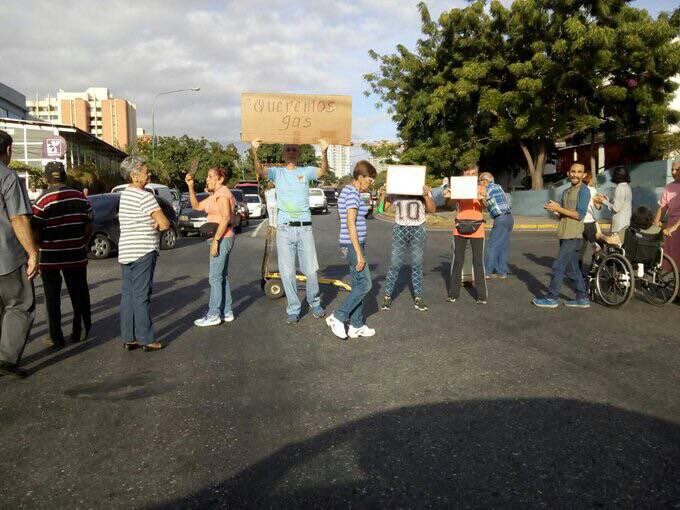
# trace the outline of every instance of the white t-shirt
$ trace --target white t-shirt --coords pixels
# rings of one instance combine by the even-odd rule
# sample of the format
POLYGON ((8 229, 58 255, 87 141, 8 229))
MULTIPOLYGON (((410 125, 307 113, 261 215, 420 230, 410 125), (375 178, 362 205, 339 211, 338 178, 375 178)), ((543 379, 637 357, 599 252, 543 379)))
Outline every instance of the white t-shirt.
POLYGON ((400 196, 391 196, 386 199, 391 203, 395 213, 395 220, 396 224, 404 226, 418 226, 424 224, 426 220, 426 212, 424 199, 420 197, 400 196))
POLYGON ((125 264, 133 262, 153 251, 159 251, 160 234, 155 228, 155 223, 151 216, 152 212, 161 209, 154 195, 150 192, 132 187, 128 187, 121 192, 119 211, 120 237, 118 249, 118 263, 125 264))
POLYGON ((269 218, 269 226, 275 227, 277 224, 277 215, 276 192, 276 188, 270 188, 265 191, 265 198, 267 210, 269 218))
POLYGON ((594 205, 594 199, 597 192, 596 188, 591 186, 587 186, 590 192, 590 200, 588 206, 587 211, 584 217, 584 223, 592 223, 596 221, 595 218, 597 211, 594 205))

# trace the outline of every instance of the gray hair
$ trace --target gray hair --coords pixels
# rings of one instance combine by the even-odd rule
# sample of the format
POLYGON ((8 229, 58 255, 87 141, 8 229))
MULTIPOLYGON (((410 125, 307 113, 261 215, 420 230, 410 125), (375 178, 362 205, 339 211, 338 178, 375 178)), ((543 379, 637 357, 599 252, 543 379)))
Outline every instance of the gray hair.
POLYGON ((147 159, 141 156, 135 155, 126 157, 121 163, 120 168, 120 173, 123 178, 129 181, 133 175, 138 175, 141 171, 147 164, 147 159))
POLYGON ((491 173, 487 172, 483 172, 483 173, 479 175, 479 180, 487 180, 492 183, 494 182, 494 177, 491 173))

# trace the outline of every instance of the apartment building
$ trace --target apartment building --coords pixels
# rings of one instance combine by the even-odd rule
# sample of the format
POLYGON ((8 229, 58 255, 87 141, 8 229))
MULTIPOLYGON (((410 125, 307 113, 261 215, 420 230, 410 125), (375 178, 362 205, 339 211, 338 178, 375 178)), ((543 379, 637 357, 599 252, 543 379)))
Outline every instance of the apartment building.
POLYGON ((0 82, 0 118, 27 119, 28 111, 25 105, 27 100, 23 94, 0 82))
MULTIPOLYGON (((352 170, 351 165, 351 147, 345 146, 330 145, 327 154, 330 170, 339 178, 343 177, 350 174, 352 170)), ((319 146, 315 146, 315 152, 317 157, 320 157, 321 153, 319 146)))
POLYGON ((48 96, 42 99, 28 100, 26 104, 32 116, 43 121, 74 126, 83 131, 97 137, 109 144, 123 149, 134 143, 137 135, 136 114, 136 106, 124 99, 115 98, 106 87, 92 87, 82 92, 67 92, 60 89, 56 97, 48 96))

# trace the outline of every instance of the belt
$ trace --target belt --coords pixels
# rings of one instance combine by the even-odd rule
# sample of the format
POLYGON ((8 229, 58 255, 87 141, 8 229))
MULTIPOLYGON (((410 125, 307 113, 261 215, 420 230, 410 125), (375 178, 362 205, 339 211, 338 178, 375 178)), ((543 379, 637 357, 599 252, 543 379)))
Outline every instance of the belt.
POLYGON ((498 218, 500 216, 506 215, 510 215, 512 214, 511 211, 508 211, 504 212, 493 217, 493 219, 498 218))
POLYGON ((293 221, 289 222, 284 224, 284 225, 294 227, 309 226, 313 225, 311 221, 306 221, 302 222, 298 221, 293 221))

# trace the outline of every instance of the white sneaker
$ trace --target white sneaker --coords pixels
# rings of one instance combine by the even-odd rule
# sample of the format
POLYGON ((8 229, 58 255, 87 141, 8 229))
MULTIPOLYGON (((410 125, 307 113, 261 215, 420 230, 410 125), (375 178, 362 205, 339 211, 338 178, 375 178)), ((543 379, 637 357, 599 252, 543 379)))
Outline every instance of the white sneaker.
POLYGON ((221 320, 220 316, 209 316, 205 316, 200 318, 194 321, 195 326, 202 327, 213 326, 221 324, 222 320, 221 320))
POLYGON ((344 339, 348 337, 345 331, 345 327, 343 323, 334 317, 336 316, 332 314, 326 318, 326 323, 331 329, 334 334, 338 337, 344 339))
POLYGON ((348 336, 351 338, 367 337, 371 337, 376 334, 376 330, 368 327, 366 324, 358 328, 356 328, 350 325, 348 331, 348 336))
POLYGON ((222 315, 221 318, 222 322, 230 322, 234 321, 234 317, 235 319, 233 312, 229 312, 227 313, 222 315))

